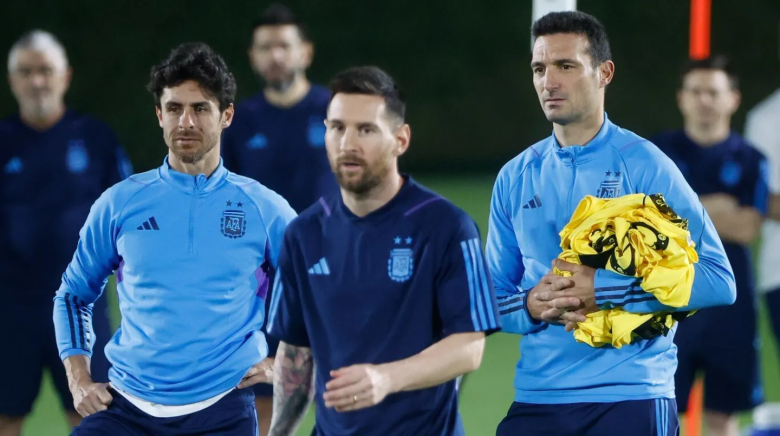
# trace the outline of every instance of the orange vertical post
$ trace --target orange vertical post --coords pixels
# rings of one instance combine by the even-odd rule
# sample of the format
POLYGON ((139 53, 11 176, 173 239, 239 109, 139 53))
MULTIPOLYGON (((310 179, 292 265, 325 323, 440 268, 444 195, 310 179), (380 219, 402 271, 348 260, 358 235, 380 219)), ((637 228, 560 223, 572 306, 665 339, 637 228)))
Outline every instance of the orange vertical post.
POLYGON ((689 55, 691 59, 701 59, 709 57, 710 53, 711 17, 711 0, 691 0, 690 31, 690 38, 689 55))
POLYGON ((701 436, 702 432, 703 412, 703 379, 699 378, 694 384, 690 392, 686 415, 685 419, 686 423, 685 436, 701 436))

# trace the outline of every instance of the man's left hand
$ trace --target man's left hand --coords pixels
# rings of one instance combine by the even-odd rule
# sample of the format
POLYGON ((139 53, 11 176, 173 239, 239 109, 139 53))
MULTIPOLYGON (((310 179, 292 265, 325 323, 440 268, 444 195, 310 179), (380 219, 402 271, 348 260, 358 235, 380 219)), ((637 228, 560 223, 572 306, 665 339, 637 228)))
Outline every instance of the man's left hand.
POLYGON ((335 408, 337 412, 344 412, 362 409, 379 404, 391 391, 391 381, 388 375, 381 371, 379 366, 368 364, 360 364, 339 369, 331 372, 332 379, 326 385, 326 391, 323 396, 327 408, 335 408))

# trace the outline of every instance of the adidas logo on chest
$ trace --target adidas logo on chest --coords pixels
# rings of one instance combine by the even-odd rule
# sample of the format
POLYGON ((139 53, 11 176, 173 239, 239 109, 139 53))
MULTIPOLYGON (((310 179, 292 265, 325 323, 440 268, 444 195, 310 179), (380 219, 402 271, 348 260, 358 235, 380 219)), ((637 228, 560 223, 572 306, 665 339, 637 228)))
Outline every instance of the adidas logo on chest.
POLYGON ((325 258, 321 258, 315 265, 308 269, 308 275, 330 275, 330 269, 327 262, 325 258))

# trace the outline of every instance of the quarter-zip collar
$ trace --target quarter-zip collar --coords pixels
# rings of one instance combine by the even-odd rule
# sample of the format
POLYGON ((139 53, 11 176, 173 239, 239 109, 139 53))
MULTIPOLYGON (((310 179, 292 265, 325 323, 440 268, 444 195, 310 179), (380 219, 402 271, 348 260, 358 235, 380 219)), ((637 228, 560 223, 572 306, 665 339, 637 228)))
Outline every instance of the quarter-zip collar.
POLYGON ((597 135, 585 145, 575 145, 562 147, 555 136, 553 130, 551 145, 552 150, 559 160, 566 164, 573 164, 586 162, 597 157, 601 150, 607 147, 614 131, 617 127, 609 120, 606 112, 604 115, 604 121, 597 135))
POLYGON ((200 192, 208 192, 212 191, 221 185, 226 179, 228 175, 228 170, 224 167, 222 158, 220 158, 219 165, 209 178, 205 174, 191 175, 179 172, 171 168, 168 162, 168 156, 166 156, 162 165, 159 169, 161 178, 168 183, 187 193, 200 192))

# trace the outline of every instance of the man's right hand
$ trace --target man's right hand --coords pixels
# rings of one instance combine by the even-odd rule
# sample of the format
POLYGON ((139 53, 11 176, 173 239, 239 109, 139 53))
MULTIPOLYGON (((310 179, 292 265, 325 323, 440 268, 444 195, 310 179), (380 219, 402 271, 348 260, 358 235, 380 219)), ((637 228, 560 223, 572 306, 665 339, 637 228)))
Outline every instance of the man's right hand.
POLYGON ((573 287, 575 283, 573 280, 554 274, 550 272, 542 278, 536 286, 529 292, 527 300, 527 309, 532 318, 549 323, 565 324, 568 322, 584 322, 586 319, 585 315, 581 313, 582 301, 575 297, 560 297, 561 291, 573 287))
POLYGON ((109 386, 108 383, 99 383, 87 382, 75 386, 71 391, 73 397, 75 410, 84 418, 90 415, 106 409, 113 399, 112 395, 108 391, 109 386))

